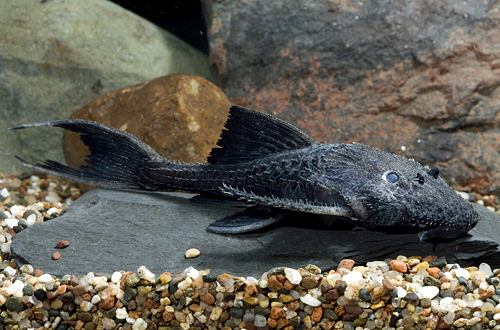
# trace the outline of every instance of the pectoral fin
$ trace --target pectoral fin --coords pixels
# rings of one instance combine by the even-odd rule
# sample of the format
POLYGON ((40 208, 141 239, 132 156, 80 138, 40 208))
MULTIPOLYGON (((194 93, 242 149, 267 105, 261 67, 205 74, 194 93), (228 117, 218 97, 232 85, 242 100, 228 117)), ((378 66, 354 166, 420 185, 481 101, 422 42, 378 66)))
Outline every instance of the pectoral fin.
POLYGON ((259 196, 251 192, 247 192, 227 185, 223 185, 222 192, 228 196, 239 199, 240 201, 244 201, 274 208, 298 212, 309 213, 324 215, 338 216, 341 217, 353 218, 352 210, 349 207, 340 205, 324 205, 314 204, 306 201, 272 197, 263 196, 259 196))
POLYGON ((210 232, 221 234, 237 234, 249 232, 268 226, 282 219, 287 213, 273 211, 268 209, 266 210, 259 207, 252 207, 240 212, 235 213, 235 214, 216 221, 208 226, 206 230, 210 232))

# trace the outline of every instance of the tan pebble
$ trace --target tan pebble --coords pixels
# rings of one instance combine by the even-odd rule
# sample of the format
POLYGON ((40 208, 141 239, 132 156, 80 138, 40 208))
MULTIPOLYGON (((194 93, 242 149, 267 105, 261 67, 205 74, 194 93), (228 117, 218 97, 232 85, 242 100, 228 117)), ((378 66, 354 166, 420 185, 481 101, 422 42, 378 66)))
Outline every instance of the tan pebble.
POLYGON ((61 249, 64 248, 68 247, 70 244, 71 243, 67 240, 61 240, 59 241, 58 241, 56 246, 61 249))
POLYGON ((385 305, 384 301, 381 300, 381 301, 375 304, 371 305, 371 309, 374 310, 384 307, 385 305))
POLYGON ((413 267, 412 269, 416 271, 417 272, 421 269, 427 270, 429 267, 429 263, 425 261, 423 262, 422 262, 413 267))
POLYGON ((167 273, 162 273, 160 276, 160 281, 163 283, 167 283, 171 282, 172 278, 171 279, 171 274, 167 273))
POLYGON ((420 260, 416 258, 410 258, 408 259, 408 263, 410 266, 414 266, 420 263, 420 260))
POLYGON ((185 255, 187 259, 188 258, 194 258, 199 256, 200 255, 200 251, 199 250, 195 248, 190 248, 192 249, 187 250, 185 255))
POLYGON ((61 258, 61 254, 58 252, 54 252, 52 256, 53 261, 54 260, 57 260, 61 258))
POLYGON ((258 298, 254 297, 245 297, 244 296, 243 301, 246 303, 251 306, 254 306, 258 304, 259 302, 258 298))

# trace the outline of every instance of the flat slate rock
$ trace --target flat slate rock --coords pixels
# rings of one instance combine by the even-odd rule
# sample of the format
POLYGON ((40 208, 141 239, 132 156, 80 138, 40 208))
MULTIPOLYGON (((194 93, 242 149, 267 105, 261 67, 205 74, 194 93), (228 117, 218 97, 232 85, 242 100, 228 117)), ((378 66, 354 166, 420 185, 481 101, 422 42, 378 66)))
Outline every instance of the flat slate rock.
POLYGON ((13 255, 18 265, 29 263, 36 269, 59 276, 67 274, 84 275, 91 271, 110 274, 115 271, 136 271, 139 266, 144 265, 158 275, 165 271, 177 273, 190 266, 200 269, 211 269, 212 274, 229 273, 233 275, 258 277, 273 267, 282 266, 297 268, 313 263, 322 269, 335 268, 343 258, 354 259, 358 265, 370 261, 396 257, 400 255, 431 255, 444 256, 450 262, 459 262, 462 266, 487 262, 493 267, 500 267, 500 252, 498 245, 500 234, 500 217, 481 206, 476 207, 484 219, 468 235, 455 241, 421 242, 415 233, 399 234, 367 230, 355 231, 337 223, 327 224, 313 215, 301 215, 296 218, 285 219, 274 226, 251 234, 231 235, 219 235, 207 232, 205 228, 212 222, 241 210, 233 207, 195 204, 188 199, 194 195, 178 193, 148 193, 94 189, 82 196, 62 215, 55 219, 35 224, 13 236, 12 247, 13 255), (185 252, 191 248, 197 248, 202 252, 196 259, 185 259, 185 252), (57 250, 56 243, 60 240, 70 240, 70 247, 57 250), (58 250, 62 256, 59 260, 52 260, 52 254, 58 250))

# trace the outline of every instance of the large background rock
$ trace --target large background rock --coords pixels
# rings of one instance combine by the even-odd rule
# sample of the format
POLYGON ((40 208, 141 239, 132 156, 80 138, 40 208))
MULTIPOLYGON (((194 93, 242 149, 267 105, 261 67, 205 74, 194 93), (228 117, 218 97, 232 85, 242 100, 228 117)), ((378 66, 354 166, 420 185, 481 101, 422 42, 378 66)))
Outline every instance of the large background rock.
POLYGON ((258 0, 241 2, 205 0, 211 59, 218 81, 230 99, 242 105, 274 114, 299 126, 321 142, 360 142, 415 159, 425 164, 440 167, 443 176, 457 188, 470 188, 483 193, 500 192, 500 56, 500 4, 496 1, 360 1, 354 0, 342 1, 258 0))
MULTIPOLYGON (((172 74, 167 76, 158 78, 139 85, 124 88, 104 94, 94 99, 71 115, 70 118, 75 118, 96 121, 115 128, 127 131, 150 146, 161 155, 170 159, 189 163, 204 162, 219 138, 231 104, 225 94, 216 86, 207 80, 195 75, 172 74)), ((74 167, 84 164, 83 159, 89 152, 79 138, 79 134, 64 130, 63 139, 63 148, 66 161, 69 166, 74 167)))
POLYGON ((335 268, 343 258, 352 258, 358 264, 405 255, 435 255, 446 258, 450 262, 459 262, 463 267, 481 262, 488 262, 492 268, 500 268, 500 251, 497 246, 500 233, 500 216, 476 204, 474 205, 483 218, 469 234, 455 241, 420 242, 416 233, 387 233, 372 231, 354 231, 340 224, 326 225, 313 215, 307 214, 292 218, 287 218, 275 225, 253 233, 237 235, 218 235, 204 231, 207 225, 242 209, 220 206, 194 204, 187 199, 193 195, 177 193, 141 193, 94 189, 79 199, 58 218, 41 223, 37 223, 14 235, 11 247, 14 259, 20 264, 29 263, 35 268, 51 274, 62 276, 66 274, 84 275, 90 271, 110 273, 121 270, 134 271, 143 264, 158 275, 165 271, 179 272, 190 266, 200 269, 210 268, 213 274, 229 273, 234 275, 259 277, 270 268, 281 266, 296 268, 314 264, 323 269, 335 268), (192 247, 201 250, 200 256, 194 259, 185 259, 185 252, 192 247), (70 246, 62 250, 55 248, 58 240, 70 240, 70 246), (59 260, 52 260, 52 254, 58 250, 62 256, 59 260))
MULTIPOLYGON (((60 144, 61 130, 46 130, 41 140, 39 131, 28 130, 17 133, 6 133, 6 128, 17 124, 65 118, 96 96, 115 89, 136 84, 173 72, 196 74, 210 79, 207 57, 184 42, 147 21, 108 1, 98 0, 80 1, 76 0, 56 1, 17 0, 13 1, 0 1, 0 128, 2 135, 2 151, 26 155, 32 153, 35 157, 63 160, 60 144)), ((0 157, 0 170, 7 173, 23 169, 13 157, 0 157)))

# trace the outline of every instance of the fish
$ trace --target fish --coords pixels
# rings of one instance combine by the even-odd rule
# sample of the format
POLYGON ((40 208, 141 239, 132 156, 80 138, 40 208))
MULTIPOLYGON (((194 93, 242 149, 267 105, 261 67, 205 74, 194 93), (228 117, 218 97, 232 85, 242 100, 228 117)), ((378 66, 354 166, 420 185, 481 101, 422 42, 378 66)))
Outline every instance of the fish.
POLYGON ((184 191, 198 194, 198 201, 211 201, 225 205, 245 205, 246 209, 212 223, 207 227, 207 231, 220 234, 238 234, 255 231, 275 223, 291 214, 314 214, 328 218, 339 218, 363 228, 387 230, 397 228, 397 233, 416 232, 420 240, 439 239, 454 239, 466 235, 481 219, 471 204, 442 180, 437 167, 429 168, 415 161, 359 143, 320 144, 294 126, 269 114, 233 105, 216 146, 211 150, 206 163, 182 163, 162 157, 149 146, 129 133, 91 121, 71 119, 20 125, 9 129, 13 130, 48 126, 61 128, 78 133, 90 152, 85 159, 85 164, 77 168, 72 168, 52 160, 30 163, 13 154, 27 168, 79 182, 104 188, 149 191, 184 191))

